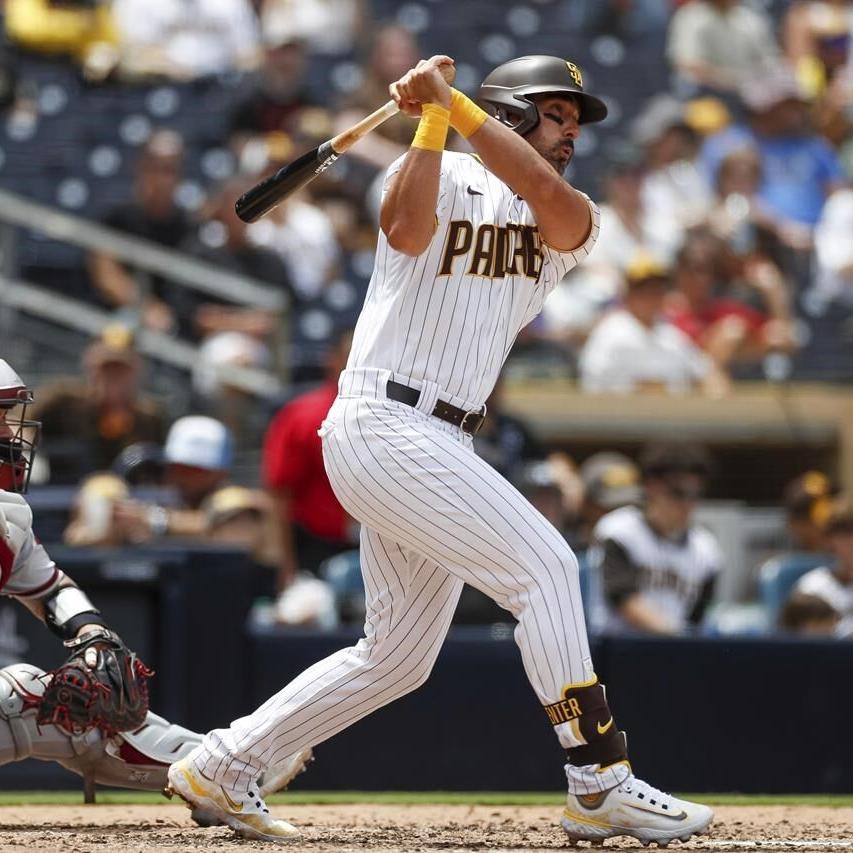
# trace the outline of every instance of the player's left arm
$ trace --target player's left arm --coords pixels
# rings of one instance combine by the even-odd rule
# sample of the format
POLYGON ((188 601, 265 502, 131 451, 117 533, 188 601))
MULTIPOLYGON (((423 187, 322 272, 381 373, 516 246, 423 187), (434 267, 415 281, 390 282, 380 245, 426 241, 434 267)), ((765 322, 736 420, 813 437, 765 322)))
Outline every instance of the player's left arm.
POLYGON ((527 202, 532 211, 542 239, 550 246, 559 251, 570 251, 576 249, 586 241, 592 227, 592 212, 588 199, 573 187, 524 139, 490 116, 479 128, 469 136, 468 140, 488 168, 527 202))
POLYGON ((0 565, 3 575, 3 593, 17 598, 59 638, 71 653, 64 664, 50 673, 38 706, 38 725, 55 724, 73 735, 96 728, 108 734, 139 729, 145 719, 149 702, 146 680, 153 674, 109 627, 87 595, 67 576, 57 568, 42 545, 35 540, 32 530, 32 511, 21 495, 0 490, 0 565))
POLYGON ((17 599, 62 640, 72 639, 95 628, 107 625, 98 610, 74 581, 57 567, 44 548, 34 537, 32 529, 32 512, 25 499, 19 494, 3 491, 0 495, 0 561, 6 580, 2 593, 17 599))

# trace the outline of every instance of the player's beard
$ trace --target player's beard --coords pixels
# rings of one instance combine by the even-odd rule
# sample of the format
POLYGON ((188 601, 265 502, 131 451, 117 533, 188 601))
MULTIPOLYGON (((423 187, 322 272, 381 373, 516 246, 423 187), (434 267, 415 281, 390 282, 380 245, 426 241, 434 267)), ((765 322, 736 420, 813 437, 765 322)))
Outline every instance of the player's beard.
POLYGON ((563 175, 574 155, 574 144, 573 140, 562 140, 544 151, 534 145, 538 153, 561 175, 563 175), (567 158, 563 147, 568 147, 570 152, 567 158))
POLYGON ((559 143, 552 148, 551 156, 546 158, 560 175, 564 174, 574 155, 574 140, 567 140, 559 143), (570 149, 567 158, 564 148, 570 149))

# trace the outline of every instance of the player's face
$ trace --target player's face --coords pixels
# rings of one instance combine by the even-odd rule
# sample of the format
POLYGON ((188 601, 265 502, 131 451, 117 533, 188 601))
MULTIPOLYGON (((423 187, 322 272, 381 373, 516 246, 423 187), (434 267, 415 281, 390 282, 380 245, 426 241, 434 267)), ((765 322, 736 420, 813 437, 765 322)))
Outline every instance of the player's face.
POLYGON ((669 474, 665 477, 649 479, 645 484, 647 506, 652 510, 657 521, 662 523, 670 531, 683 530, 688 526, 697 503, 703 494, 704 481, 700 476, 685 472, 669 474))
POLYGON ((0 408, 0 489, 16 491, 21 490, 26 474, 26 467, 20 452, 17 448, 16 443, 10 441, 15 433, 7 421, 7 412, 6 408, 0 408))
POLYGON ((569 95, 546 95, 535 99, 540 118, 539 124, 525 137, 535 150, 562 175, 574 155, 574 142, 580 134, 579 120, 580 110, 577 101, 569 95))

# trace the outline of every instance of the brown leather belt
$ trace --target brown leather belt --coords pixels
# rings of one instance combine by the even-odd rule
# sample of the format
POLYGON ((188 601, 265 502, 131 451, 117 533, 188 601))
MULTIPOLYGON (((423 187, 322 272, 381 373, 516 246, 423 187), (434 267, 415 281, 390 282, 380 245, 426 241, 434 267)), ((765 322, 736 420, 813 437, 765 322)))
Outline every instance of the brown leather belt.
MULTIPOLYGON (((430 414, 435 417, 459 427, 464 432, 473 436, 478 432, 486 416, 486 407, 476 411, 466 411, 439 399, 430 414)), ((386 395, 390 399, 415 407, 419 401, 420 391, 389 379, 386 388, 386 395)))

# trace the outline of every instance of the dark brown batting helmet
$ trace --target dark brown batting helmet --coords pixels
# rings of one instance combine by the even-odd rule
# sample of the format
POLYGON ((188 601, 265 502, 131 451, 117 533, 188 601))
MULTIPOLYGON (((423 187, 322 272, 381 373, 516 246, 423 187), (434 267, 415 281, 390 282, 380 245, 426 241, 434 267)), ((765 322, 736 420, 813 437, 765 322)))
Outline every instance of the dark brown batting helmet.
POLYGON ((539 115, 531 95, 569 93, 577 99, 580 107, 579 124, 602 121, 607 115, 607 108, 603 100, 583 91, 583 78, 580 68, 570 61, 547 55, 532 55, 513 59, 499 66, 487 75, 479 90, 477 101, 483 109, 516 132, 523 136, 539 124, 539 115))

